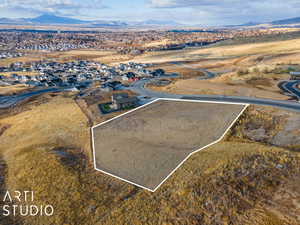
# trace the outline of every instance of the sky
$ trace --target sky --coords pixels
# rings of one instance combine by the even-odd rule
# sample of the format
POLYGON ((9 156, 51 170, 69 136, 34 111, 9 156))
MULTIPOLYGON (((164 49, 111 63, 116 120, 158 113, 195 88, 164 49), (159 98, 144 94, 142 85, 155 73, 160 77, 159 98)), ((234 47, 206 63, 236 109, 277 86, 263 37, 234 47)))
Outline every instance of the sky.
POLYGON ((220 25, 224 25, 241 24, 249 22, 267 22, 280 19, 295 17, 299 17, 300 7, 300 0, 205 0, 107 0, 0 0, 0 17, 18 18, 38 16, 45 13, 52 13, 57 15, 89 20, 113 20, 132 21, 155 20, 170 20, 184 24, 209 26, 220 25))

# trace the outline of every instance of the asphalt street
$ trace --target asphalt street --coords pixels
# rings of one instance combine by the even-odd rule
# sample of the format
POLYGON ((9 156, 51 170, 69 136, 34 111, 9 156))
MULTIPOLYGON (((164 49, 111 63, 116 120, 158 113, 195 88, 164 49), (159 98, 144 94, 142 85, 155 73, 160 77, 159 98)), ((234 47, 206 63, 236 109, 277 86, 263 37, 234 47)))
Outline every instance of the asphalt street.
POLYGON ((291 81, 286 81, 280 82, 282 83, 278 86, 284 91, 290 94, 295 97, 299 100, 300 100, 300 88, 299 90, 298 85, 300 85, 300 80, 293 80, 291 81))
POLYGON ((153 80, 150 79, 146 79, 135 82, 128 89, 141 95, 153 98, 164 98, 181 99, 200 100, 204 101, 227 102, 241 103, 250 104, 261 105, 277 107, 295 111, 300 112, 300 103, 291 101, 274 100, 270 99, 258 98, 251 97, 235 96, 213 95, 181 95, 155 91, 146 88, 146 84, 153 80))
POLYGON ((9 96, 4 96, 0 97, 0 109, 2 108, 6 108, 11 107, 24 100, 30 97, 38 95, 45 93, 52 92, 56 92, 63 91, 66 89, 54 88, 46 88, 48 89, 44 89, 33 91, 30 92, 17 95, 9 96))

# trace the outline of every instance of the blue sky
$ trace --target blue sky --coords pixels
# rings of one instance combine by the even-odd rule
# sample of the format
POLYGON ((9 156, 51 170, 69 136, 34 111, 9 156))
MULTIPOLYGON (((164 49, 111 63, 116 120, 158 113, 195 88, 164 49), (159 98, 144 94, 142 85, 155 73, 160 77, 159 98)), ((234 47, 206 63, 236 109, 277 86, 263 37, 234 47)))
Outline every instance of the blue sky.
POLYGON ((158 20, 173 20, 184 24, 213 25, 238 24, 253 21, 268 21, 299 16, 300 8, 300 0, 212 0, 132 0, 128 1, 120 0, 0 0, 0 17, 11 17, 15 18, 26 17, 33 17, 45 13, 52 13, 63 16, 67 16, 75 18, 86 19, 137 21, 147 20, 151 19, 158 20))

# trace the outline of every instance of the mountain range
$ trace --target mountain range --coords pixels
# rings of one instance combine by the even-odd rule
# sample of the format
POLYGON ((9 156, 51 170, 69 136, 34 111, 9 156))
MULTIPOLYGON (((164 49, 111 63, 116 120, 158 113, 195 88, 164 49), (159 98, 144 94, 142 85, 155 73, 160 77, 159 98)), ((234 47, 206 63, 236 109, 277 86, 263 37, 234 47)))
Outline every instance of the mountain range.
POLYGON ((300 23, 300 17, 294 17, 296 18, 291 18, 279 20, 272 21, 270 22, 250 22, 239 25, 236 26, 240 27, 247 26, 247 27, 254 26, 263 26, 267 25, 272 26, 288 26, 299 25, 300 23))
POLYGON ((272 25, 281 25, 296 24, 300 24, 300 17, 295 17, 297 18, 292 18, 280 20, 274 21, 273 20, 272 25))
POLYGON ((0 24, 23 25, 79 25, 89 27, 115 27, 138 26, 180 26, 177 22, 172 21, 150 20, 143 21, 139 22, 125 22, 121 21, 99 20, 83 20, 66 17, 59 16, 52 14, 44 14, 34 18, 22 18, 16 19, 4 18, 0 18, 0 24))
POLYGON ((34 18, 24 19, 23 18, 24 22, 25 22, 41 24, 81 24, 88 23, 88 21, 84 21, 82 20, 65 17, 61 17, 51 14, 44 14, 42 15, 34 18))
MULTIPOLYGON (((157 27, 157 26, 161 27, 165 26, 170 27, 185 26, 182 24, 180 24, 174 21, 154 20, 149 20, 137 22, 129 22, 109 20, 83 20, 72 18, 54 15, 55 14, 44 14, 34 18, 20 18, 16 19, 6 18, 0 18, 0 24, 11 25, 74 25, 93 28, 100 27, 157 27)), ((266 24, 272 26, 282 26, 286 25, 289 26, 295 24, 300 24, 300 17, 295 17, 297 18, 293 18, 271 21, 273 22, 249 22, 244 24, 232 26, 232 27, 253 26, 265 25, 266 24)))

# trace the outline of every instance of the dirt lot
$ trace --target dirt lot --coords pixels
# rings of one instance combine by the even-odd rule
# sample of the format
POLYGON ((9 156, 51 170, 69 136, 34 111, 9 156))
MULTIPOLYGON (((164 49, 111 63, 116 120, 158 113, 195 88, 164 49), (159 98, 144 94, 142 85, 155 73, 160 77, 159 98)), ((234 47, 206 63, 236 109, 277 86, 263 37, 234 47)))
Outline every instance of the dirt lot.
POLYGON ((240 113, 244 109, 244 105, 217 104, 211 103, 185 102, 160 100, 147 106, 106 123, 93 129, 95 150, 96 164, 97 168, 101 170, 117 176, 153 190, 191 153, 219 139, 240 113))

